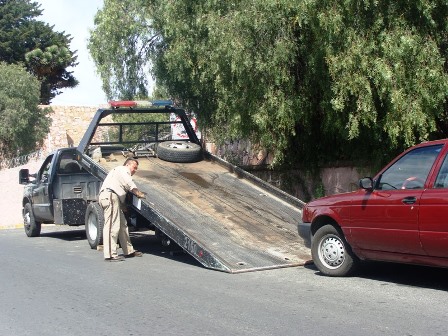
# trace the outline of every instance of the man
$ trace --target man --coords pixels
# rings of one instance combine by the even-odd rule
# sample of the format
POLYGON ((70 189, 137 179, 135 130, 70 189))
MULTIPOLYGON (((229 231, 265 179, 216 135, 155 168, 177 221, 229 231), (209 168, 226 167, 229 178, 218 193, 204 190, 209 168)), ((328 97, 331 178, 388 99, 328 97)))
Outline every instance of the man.
POLYGON ((145 194, 139 191, 132 179, 132 177, 138 169, 138 161, 133 158, 127 158, 123 166, 119 166, 111 170, 106 177, 102 185, 99 195, 99 202, 104 211, 104 215, 105 221, 103 231, 103 247, 104 257, 106 261, 122 261, 126 258, 137 257, 142 257, 142 252, 134 250, 130 238, 127 223, 123 212, 126 211, 125 200, 127 192, 131 192, 140 198, 144 198, 145 194), (125 257, 117 254, 118 242, 119 241, 125 257))

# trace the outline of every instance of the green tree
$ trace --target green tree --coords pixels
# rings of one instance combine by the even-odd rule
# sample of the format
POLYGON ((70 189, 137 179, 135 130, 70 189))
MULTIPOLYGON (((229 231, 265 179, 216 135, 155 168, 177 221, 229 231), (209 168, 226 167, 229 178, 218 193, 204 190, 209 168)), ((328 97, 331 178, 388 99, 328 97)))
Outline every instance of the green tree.
POLYGON ((41 144, 42 140, 48 132, 50 123, 49 113, 50 109, 42 109, 38 107, 39 101, 40 85, 39 81, 22 67, 18 65, 10 65, 0 61, 0 119, 3 121, 0 124, 0 157, 12 157, 19 154, 28 153, 36 149, 41 144))
MULTIPOLYGON (((276 161, 292 165, 303 164, 313 165, 330 160, 350 160, 361 157, 381 163, 392 155, 417 142, 448 135, 448 66, 447 57, 448 35, 448 3, 444 0, 408 0, 392 2, 388 0, 348 0, 335 2, 331 0, 244 0, 226 1, 207 0, 189 1, 150 0, 141 13, 151 24, 152 47, 150 53, 153 74, 172 96, 198 115, 202 126, 206 125, 217 139, 250 138, 275 153, 276 161)), ((116 35, 112 35, 123 49, 132 44, 116 35)), ((126 16, 128 26, 137 21, 133 16, 126 16)), ((100 38, 109 41, 106 29, 100 38)))
POLYGON ((428 0, 392 2, 386 1, 358 1, 353 0, 344 2, 316 1, 309 7, 310 13, 315 13, 309 25, 304 41, 310 49, 318 48, 320 52, 306 61, 324 65, 328 84, 322 92, 322 113, 306 114, 314 132, 320 129, 324 131, 323 146, 339 145, 335 152, 337 158, 349 158, 364 152, 378 155, 382 152, 399 151, 415 143, 435 137, 447 136, 446 129, 438 128, 437 123, 446 124, 446 106, 448 87, 446 61, 448 3, 444 1, 432 1, 428 0))
POLYGON ((447 2, 439 0, 402 1, 398 2, 361 0, 334 1, 266 0, 219 2, 206 0, 193 2, 153 0, 153 25, 162 37, 154 64, 157 79, 164 78, 165 84, 176 97, 187 98, 188 107, 202 109, 204 96, 217 107, 207 121, 222 137, 250 137, 275 152, 278 160, 294 163, 342 159, 399 151, 413 143, 434 137, 446 136, 445 130, 437 125, 446 125, 446 105, 448 86, 446 49, 447 43, 447 2))
POLYGON ((78 84, 72 73, 66 68, 77 66, 75 52, 70 51, 69 46, 72 39, 70 35, 54 31, 52 26, 36 19, 42 14, 39 3, 28 0, 0 0, 0 60, 10 64, 24 64, 29 72, 37 76, 41 82, 40 104, 49 104, 54 97, 61 93, 60 89, 74 87, 78 84))
POLYGON ((142 0, 105 0, 103 9, 99 10, 95 17, 95 27, 90 33, 88 47, 102 80, 102 87, 108 99, 116 99, 125 100, 140 97, 145 98, 148 94, 147 88, 149 76, 149 58, 148 53, 155 38, 152 32, 146 2, 142 0))

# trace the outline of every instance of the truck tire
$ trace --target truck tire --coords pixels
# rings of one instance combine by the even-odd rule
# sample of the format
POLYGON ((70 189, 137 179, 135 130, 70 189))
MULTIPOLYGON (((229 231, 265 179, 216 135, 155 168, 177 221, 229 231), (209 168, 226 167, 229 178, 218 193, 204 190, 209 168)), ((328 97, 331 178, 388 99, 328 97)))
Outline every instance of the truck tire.
POLYGON ((346 241, 342 233, 332 225, 325 225, 318 229, 312 238, 311 249, 312 258, 314 263, 320 272, 328 276, 338 277, 351 275, 356 269, 359 263, 359 259, 353 254, 349 245, 346 241))
POLYGON ((40 235, 41 231, 41 223, 36 221, 33 213, 32 208, 30 203, 26 203, 24 207, 23 217, 24 219, 24 226, 25 232, 28 237, 37 237, 40 235))
POLYGON ((157 156, 162 160, 170 162, 182 163, 186 163, 197 162, 202 160, 202 149, 200 145, 194 143, 182 141, 166 141, 158 144, 157 149, 157 156))
POLYGON ((92 249, 97 249, 98 245, 102 245, 103 238, 104 216, 103 210, 100 205, 96 202, 91 202, 87 207, 86 211, 85 222, 85 227, 87 239, 89 244, 92 249))

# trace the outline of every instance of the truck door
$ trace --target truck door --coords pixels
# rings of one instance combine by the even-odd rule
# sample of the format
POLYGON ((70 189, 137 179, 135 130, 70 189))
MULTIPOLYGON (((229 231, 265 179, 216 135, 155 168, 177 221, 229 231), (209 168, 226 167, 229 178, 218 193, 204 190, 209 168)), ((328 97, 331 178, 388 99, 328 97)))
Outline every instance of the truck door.
POLYGON ((52 195, 51 194, 52 190, 50 182, 52 178, 51 174, 53 173, 51 169, 54 155, 50 155, 43 164, 36 177, 36 186, 32 194, 32 202, 33 212, 36 218, 42 221, 51 221, 53 218, 52 195))

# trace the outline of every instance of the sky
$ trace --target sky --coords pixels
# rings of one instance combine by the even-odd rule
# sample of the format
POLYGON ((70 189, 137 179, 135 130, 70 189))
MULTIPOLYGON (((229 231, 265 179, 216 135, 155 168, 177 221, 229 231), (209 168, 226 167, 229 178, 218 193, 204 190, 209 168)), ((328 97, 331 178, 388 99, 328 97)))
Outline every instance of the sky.
POLYGON ((71 35, 73 39, 70 45, 70 50, 74 51, 77 50, 77 59, 78 65, 72 69, 74 76, 79 82, 77 87, 70 89, 64 89, 63 92, 52 100, 52 105, 79 106, 96 106, 103 105, 107 103, 105 95, 101 88, 101 81, 99 76, 96 72, 96 68, 87 48, 87 42, 89 35, 89 29, 93 29, 93 20, 96 13, 103 5, 103 0, 35 0, 40 4, 43 11, 42 15, 36 19, 42 21, 54 26, 53 30, 59 32, 64 32, 71 35))

